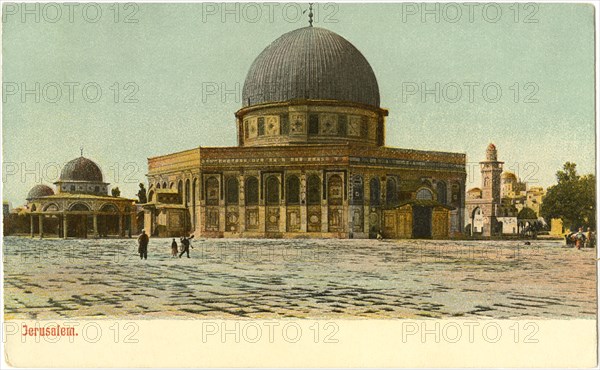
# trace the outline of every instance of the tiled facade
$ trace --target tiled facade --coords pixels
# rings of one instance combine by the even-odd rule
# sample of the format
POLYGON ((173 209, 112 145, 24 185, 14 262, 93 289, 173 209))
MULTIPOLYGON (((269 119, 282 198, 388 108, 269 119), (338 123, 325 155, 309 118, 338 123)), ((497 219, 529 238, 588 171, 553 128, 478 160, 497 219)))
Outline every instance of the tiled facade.
POLYGON ((464 203, 465 157, 461 154, 418 151, 388 148, 355 147, 345 144, 318 146, 200 148, 149 159, 149 202, 146 206, 145 227, 152 233, 167 236, 181 235, 186 229, 200 236, 213 237, 318 237, 365 238, 382 231, 384 237, 412 237, 413 225, 412 217, 402 218, 409 208, 417 206, 417 193, 425 194, 423 199, 439 202, 426 206, 432 209, 432 237, 448 237, 462 232, 464 203), (384 218, 395 219, 401 226, 385 227, 384 218), (163 202, 156 198, 172 192, 175 196, 163 202))

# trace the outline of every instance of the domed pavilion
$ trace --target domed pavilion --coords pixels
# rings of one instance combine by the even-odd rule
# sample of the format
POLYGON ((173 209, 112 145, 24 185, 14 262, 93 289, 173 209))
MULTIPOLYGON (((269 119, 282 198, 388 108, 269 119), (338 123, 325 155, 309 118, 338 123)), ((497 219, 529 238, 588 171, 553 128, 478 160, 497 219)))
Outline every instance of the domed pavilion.
POLYGON ((148 159, 148 202, 145 206, 145 228, 154 235, 177 236, 190 232, 203 237, 291 237, 369 238, 380 232, 387 238, 446 238, 462 234, 466 172, 465 154, 386 147, 385 128, 388 111, 381 107, 378 80, 369 62, 352 43, 330 30, 310 26, 286 33, 270 44, 252 63, 246 77, 242 93, 242 107, 235 113, 238 145, 234 147, 201 147, 148 159))
POLYGON ((30 217, 30 228, 31 236, 53 236, 65 238, 70 237, 85 238, 90 237, 124 236, 130 233, 132 222, 135 218, 135 200, 107 195, 109 184, 104 182, 102 172, 99 166, 91 160, 82 156, 66 163, 62 170, 58 181, 54 183, 56 191, 47 185, 40 184, 33 187, 27 195, 27 207, 30 217))

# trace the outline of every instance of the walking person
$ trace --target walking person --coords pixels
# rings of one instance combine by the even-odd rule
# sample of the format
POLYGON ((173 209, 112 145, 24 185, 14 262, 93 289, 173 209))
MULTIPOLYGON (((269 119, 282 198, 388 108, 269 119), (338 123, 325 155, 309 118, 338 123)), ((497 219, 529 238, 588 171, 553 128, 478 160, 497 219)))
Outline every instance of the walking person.
POLYGON ((593 231, 592 232, 591 227, 589 227, 587 228, 586 239, 586 244, 585 242, 586 247, 590 248, 594 248, 595 246, 595 235, 593 231))
POLYGON ((171 252, 172 258, 177 256, 178 252, 178 246, 176 241, 174 237, 172 240, 171 247, 171 252))
POLYGON ((189 238, 185 236, 180 239, 181 240, 182 250, 179 255, 179 258, 181 258, 184 253, 186 253, 188 258, 190 258, 189 250, 191 246, 191 242, 189 241, 194 237, 193 235, 189 238))
POLYGON ((137 240, 138 242, 138 252, 140 255, 140 259, 147 259, 147 252, 149 241, 149 237, 145 232, 145 230, 142 230, 142 232, 139 236, 137 240))
POLYGON ((585 242, 586 238, 585 234, 583 233, 583 229, 581 226, 578 230, 578 232, 573 235, 573 238, 575 242, 575 247, 579 250, 582 248, 585 242))

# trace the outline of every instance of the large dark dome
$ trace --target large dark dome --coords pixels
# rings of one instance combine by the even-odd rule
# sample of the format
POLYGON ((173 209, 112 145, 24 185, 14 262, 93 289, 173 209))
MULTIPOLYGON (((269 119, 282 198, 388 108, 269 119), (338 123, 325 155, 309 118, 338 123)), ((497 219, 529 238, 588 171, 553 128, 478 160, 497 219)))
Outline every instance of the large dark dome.
POLYGON ((29 192, 26 199, 29 201, 29 200, 41 197, 47 196, 54 195, 54 193, 53 189, 46 185, 40 184, 39 185, 35 185, 29 192))
POLYGON ((78 181, 101 182, 103 181, 102 173, 97 164, 90 160, 82 156, 67 163, 62 169, 60 177, 60 181, 78 181))
POLYGON ((267 47, 254 61, 247 75, 243 90, 243 105, 247 106, 271 102, 280 102, 296 99, 334 100, 358 103, 379 107, 380 99, 378 85, 374 72, 365 57, 348 41, 334 32, 319 27, 305 27, 284 34, 267 47))

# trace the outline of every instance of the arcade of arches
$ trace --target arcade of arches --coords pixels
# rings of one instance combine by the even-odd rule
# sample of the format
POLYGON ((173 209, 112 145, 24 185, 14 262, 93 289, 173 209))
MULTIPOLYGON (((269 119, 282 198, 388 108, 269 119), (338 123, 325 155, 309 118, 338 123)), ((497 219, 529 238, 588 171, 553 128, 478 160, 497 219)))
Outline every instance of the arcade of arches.
POLYGON ((54 197, 50 199, 38 200, 30 205, 30 226, 31 236, 68 238, 67 237, 83 238, 94 237, 127 236, 137 232, 137 226, 135 226, 135 208, 130 200, 125 201, 108 197, 100 200, 98 196, 93 199, 71 199, 54 197))
MULTIPOLYGON (((367 167, 342 167, 319 169, 314 166, 300 168, 278 165, 265 165, 267 158, 261 160, 245 159, 243 169, 234 170, 228 165, 219 165, 220 161, 211 161, 214 165, 207 169, 160 174, 160 169, 150 165, 148 199, 145 209, 145 228, 154 236, 179 236, 191 233, 205 237, 312 237, 365 238, 374 237, 379 231, 387 238, 447 238, 460 234, 462 225, 464 181, 462 174, 448 171, 442 179, 439 172, 431 172, 394 169, 375 170, 367 167)), ((213 148, 185 151, 169 158, 173 166, 195 162, 201 168, 202 159, 209 157, 213 148)), ((301 160, 283 156, 283 149, 279 148, 278 162, 293 162, 301 160)), ((223 163, 243 161, 233 158, 223 163)), ((166 158, 161 158, 161 168, 166 158)))

